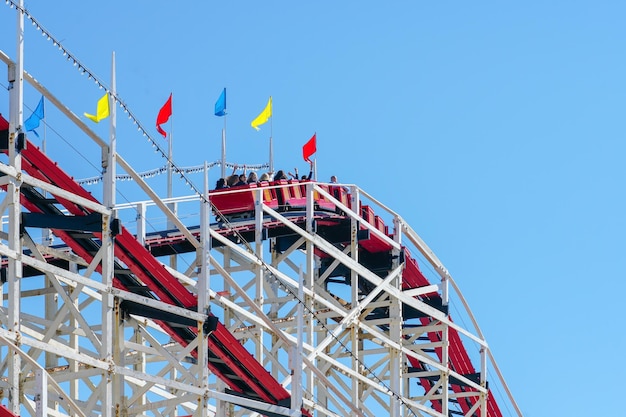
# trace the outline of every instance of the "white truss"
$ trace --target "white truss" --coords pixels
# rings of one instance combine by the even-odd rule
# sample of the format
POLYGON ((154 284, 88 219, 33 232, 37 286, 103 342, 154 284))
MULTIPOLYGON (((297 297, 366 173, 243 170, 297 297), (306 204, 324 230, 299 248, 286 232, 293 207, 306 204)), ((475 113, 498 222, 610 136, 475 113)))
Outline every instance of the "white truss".
MULTIPOLYGON (((263 204, 262 189, 256 190, 256 211, 247 219, 209 224, 208 206, 202 196, 162 200, 119 154, 107 159, 130 175, 146 199, 140 203, 105 207, 28 175, 21 168, 20 156, 14 146, 20 118, 11 119, 8 159, 0 164, 0 184, 7 187, 0 206, 7 230, 0 234, 0 254, 8 263, 0 317, 0 400, 15 414, 39 416, 218 416, 301 415, 301 408, 316 416, 447 416, 451 413, 487 417, 488 396, 499 386, 504 393, 497 401, 503 411, 521 416, 469 307, 448 271, 415 232, 402 218, 356 186, 351 186, 352 208, 367 202, 392 230, 388 236, 314 182, 307 185, 307 209, 299 213, 279 212, 263 204), (177 228, 180 235, 193 244, 194 252, 163 257, 163 266, 199 299, 198 313, 113 287, 112 281, 116 261, 112 249, 116 241, 108 227, 112 218, 138 220, 134 227, 139 242, 146 242, 146 219, 157 212, 177 228), (102 247, 91 262, 68 250, 36 243, 38 230, 23 227, 18 192, 26 186, 79 204, 102 215, 102 247), (231 394, 224 383, 208 371, 207 363, 210 353, 202 325, 207 319, 205 305, 292 396, 290 406, 279 406, 231 394), (120 306, 125 300, 199 323, 197 338, 185 347, 175 342, 157 322, 125 312, 120 306), (349 240, 338 246, 317 232, 314 196, 322 196, 336 205, 350 224, 349 240), (358 230, 365 230, 391 247, 390 267, 385 271, 373 271, 363 265, 358 230), (450 332, 457 332, 480 378, 476 379, 450 368, 450 332), (405 266, 400 255, 408 247, 431 284, 425 287, 402 289, 405 266), (454 322, 448 314, 417 297, 437 291, 445 306, 455 302, 462 319, 454 322), (428 322, 402 316, 407 307, 429 318, 428 322), (184 206, 201 215, 184 220, 178 214, 184 206), (343 279, 333 279, 332 270, 344 268, 343 279), (67 261, 67 269, 53 265, 51 259, 67 261), (281 235, 267 238, 268 229, 282 230, 281 235), (25 278, 24 267, 40 272, 25 278), (470 398, 473 405, 469 410, 459 405, 470 398), (451 389, 451 381, 466 388, 462 391, 451 389), (442 338, 435 342, 427 335, 437 333, 442 338), (320 251, 333 260, 321 262, 320 251), (465 318, 473 324, 469 329, 462 325, 465 318), (201 231, 199 239, 193 227, 199 224, 201 231), (241 233, 243 224, 254 233, 241 233), (409 363, 421 363, 420 370, 409 363)), ((31 76, 23 72, 25 78, 105 150, 110 148, 31 76)), ((115 193, 115 181, 110 181, 103 194, 115 193)), ((15 65, 4 53, 0 56, 7 65, 15 65)))

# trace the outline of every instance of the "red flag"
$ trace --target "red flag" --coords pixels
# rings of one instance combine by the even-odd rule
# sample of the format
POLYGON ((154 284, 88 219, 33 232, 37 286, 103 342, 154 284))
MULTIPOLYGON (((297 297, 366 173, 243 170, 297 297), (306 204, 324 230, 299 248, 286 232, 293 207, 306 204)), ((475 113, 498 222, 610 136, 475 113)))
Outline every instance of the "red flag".
POLYGON ((304 160, 310 163, 311 162, 309 158, 310 156, 316 152, 316 132, 303 147, 302 151, 304 160))
POLYGON ((172 114, 172 95, 171 93, 167 101, 160 110, 157 117, 156 122, 156 128, 159 133, 167 139, 167 133, 161 128, 161 124, 166 123, 172 114))

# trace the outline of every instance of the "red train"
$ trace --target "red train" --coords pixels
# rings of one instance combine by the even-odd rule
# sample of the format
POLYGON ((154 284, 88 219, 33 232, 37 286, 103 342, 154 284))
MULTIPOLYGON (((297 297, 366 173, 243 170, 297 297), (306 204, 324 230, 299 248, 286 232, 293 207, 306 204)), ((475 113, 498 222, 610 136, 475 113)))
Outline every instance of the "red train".
MULTIPOLYGON (((258 195, 255 191, 262 188, 263 203, 269 207, 280 212, 306 209, 306 186, 314 182, 303 180, 278 180, 278 181, 254 183, 217 190, 212 190, 209 195, 216 215, 231 220, 250 217, 254 213, 256 200, 258 195)), ((321 188, 329 193, 346 206, 350 208, 350 196, 343 186, 315 183, 321 188)), ((314 190, 314 209, 323 211, 341 213, 336 204, 318 192, 314 190)))

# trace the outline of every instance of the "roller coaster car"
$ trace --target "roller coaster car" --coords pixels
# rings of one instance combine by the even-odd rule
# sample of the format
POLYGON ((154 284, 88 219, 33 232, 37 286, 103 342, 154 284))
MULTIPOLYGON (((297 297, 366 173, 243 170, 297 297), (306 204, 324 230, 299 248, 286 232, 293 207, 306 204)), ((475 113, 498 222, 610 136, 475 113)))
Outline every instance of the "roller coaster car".
POLYGON ((255 204, 255 198, 253 190, 257 188, 257 184, 252 183, 240 186, 234 186, 226 189, 214 190, 210 191, 209 195, 209 199, 212 205, 214 214, 218 217, 230 219, 237 218, 248 218, 254 216, 255 204))
MULTIPOLYGON (((251 184, 210 191, 210 199, 213 206, 213 212, 219 218, 231 220, 250 218, 254 215, 255 203, 258 196, 257 189, 262 188, 263 203, 267 206, 280 212, 306 210, 306 189, 308 181, 288 180, 279 180, 271 182, 261 182, 257 184, 251 184)), ((338 211, 336 205, 318 192, 314 192, 314 209, 332 212, 338 211)), ((349 207, 349 198, 347 194, 339 195, 335 189, 341 187, 333 187, 323 184, 318 185, 332 195, 337 195, 345 205, 349 207)))

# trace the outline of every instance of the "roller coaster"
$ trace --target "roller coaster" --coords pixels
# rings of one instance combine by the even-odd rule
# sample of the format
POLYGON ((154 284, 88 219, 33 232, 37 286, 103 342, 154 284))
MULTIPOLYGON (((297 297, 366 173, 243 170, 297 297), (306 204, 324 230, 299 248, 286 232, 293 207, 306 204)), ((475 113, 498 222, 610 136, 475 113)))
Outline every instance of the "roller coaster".
MULTIPOLYGON (((493 417, 522 415, 471 310, 448 270, 405 220, 357 185, 280 180, 210 191, 205 171, 203 191, 185 197, 161 198, 111 145, 97 136, 58 99, 4 52, 0 59, 25 82, 39 91, 103 150, 103 204, 27 137, 16 118, 0 119, 1 174, 3 230, 0 234, 1 275, 4 300, 0 323, 0 416, 243 416, 470 416, 493 417), (146 199, 126 204, 114 203, 116 168, 122 167, 146 199), (150 220, 155 218, 168 219, 161 229, 150 220)), ((21 102, 19 85, 11 95, 11 110, 21 102)))

